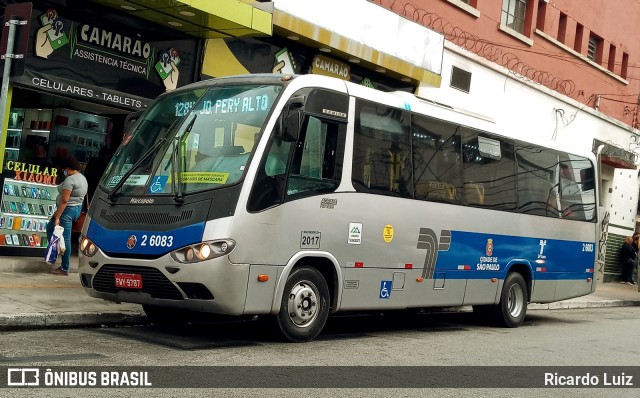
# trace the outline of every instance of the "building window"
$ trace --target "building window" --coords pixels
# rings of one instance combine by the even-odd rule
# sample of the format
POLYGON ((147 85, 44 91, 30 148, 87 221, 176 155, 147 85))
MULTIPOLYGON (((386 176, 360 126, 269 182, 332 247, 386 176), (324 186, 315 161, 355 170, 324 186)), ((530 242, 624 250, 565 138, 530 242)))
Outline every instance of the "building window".
POLYGON ((546 16, 547 4, 546 2, 542 2, 538 4, 537 16, 536 27, 541 30, 545 32, 545 24, 546 16))
POLYGON ((524 32, 526 9, 527 4, 526 0, 503 0, 503 4, 501 18, 501 23, 512 29, 517 32, 523 34, 524 32))
POLYGON ((469 93, 470 89, 471 73, 455 66, 453 66, 452 69, 450 86, 454 88, 458 89, 467 93, 469 93))
POLYGON ((615 65, 616 51, 616 46, 612 44, 610 46, 608 64, 607 66, 609 71, 614 72, 615 65))
POLYGON ((625 79, 627 78, 628 66, 629 56, 627 53, 623 52, 622 61, 621 72, 620 76, 625 79))
POLYGON ((582 45, 584 34, 584 26, 578 23, 576 27, 576 32, 573 49, 578 53, 582 53, 582 45))
POLYGON ((563 13, 560 13, 559 23, 558 34, 558 41, 562 43, 565 43, 567 27, 567 15, 563 13))
POLYGON ((592 61, 597 62, 600 55, 602 43, 602 39, 595 35, 591 34, 589 37, 588 47, 587 54, 587 58, 592 61))

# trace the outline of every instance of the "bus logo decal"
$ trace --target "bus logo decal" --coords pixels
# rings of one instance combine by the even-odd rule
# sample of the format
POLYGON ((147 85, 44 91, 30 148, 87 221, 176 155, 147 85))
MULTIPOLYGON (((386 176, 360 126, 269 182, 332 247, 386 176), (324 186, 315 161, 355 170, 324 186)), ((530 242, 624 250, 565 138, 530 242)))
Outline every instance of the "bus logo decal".
POLYGON ((320 208, 334 209, 338 202, 337 199, 322 198, 321 201, 320 208))
POLYGON ((343 118, 347 118, 347 114, 343 112, 339 112, 334 110, 326 109, 322 109, 322 111, 325 115, 326 114, 343 118))
POLYGON ((486 256, 492 256, 493 252, 493 241, 492 239, 488 239, 487 241, 486 248, 486 256))
POLYGON ((451 243, 451 230, 441 230, 440 242, 438 244, 438 238, 436 234, 432 229, 426 228, 420 228, 417 246, 418 249, 425 249, 427 252, 425 258, 424 267, 422 277, 426 279, 432 279, 434 272, 437 259, 438 251, 448 251, 451 243))
POLYGON ((127 245, 128 249, 133 249, 136 245, 137 241, 137 237, 134 235, 130 235, 127 241, 127 245))

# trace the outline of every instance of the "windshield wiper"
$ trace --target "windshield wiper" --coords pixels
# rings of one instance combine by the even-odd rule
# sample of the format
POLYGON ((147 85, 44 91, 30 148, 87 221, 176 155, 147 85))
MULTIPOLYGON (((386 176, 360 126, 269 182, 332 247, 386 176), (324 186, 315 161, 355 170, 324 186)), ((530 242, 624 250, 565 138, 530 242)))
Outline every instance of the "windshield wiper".
POLYGON ((157 140, 140 158, 122 177, 108 195, 108 199, 113 202, 115 194, 120 190, 126 181, 136 170, 150 155, 154 153, 156 149, 160 147, 166 140, 164 137, 157 140))
POLYGON ((172 174, 176 177, 172 179, 172 184, 173 198, 176 203, 182 204, 184 201, 183 197, 181 176, 182 170, 182 160, 180 157, 181 152, 180 149, 184 142, 188 137, 195 123, 198 114, 194 114, 193 118, 186 127, 181 135, 175 137, 171 163, 172 165, 172 174))

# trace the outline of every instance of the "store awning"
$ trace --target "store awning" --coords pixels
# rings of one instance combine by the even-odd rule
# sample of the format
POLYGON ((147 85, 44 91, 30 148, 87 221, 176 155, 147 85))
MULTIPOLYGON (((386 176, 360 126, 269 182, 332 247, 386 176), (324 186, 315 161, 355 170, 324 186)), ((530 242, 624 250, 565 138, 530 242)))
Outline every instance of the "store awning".
POLYGON ((257 36, 270 36, 272 32, 272 14, 269 5, 264 6, 257 3, 252 3, 245 0, 135 0, 92 0, 93 2, 114 8, 120 11, 196 37, 207 38, 219 38, 257 36))
POLYGON ((383 71, 388 75, 405 81, 409 78, 438 88, 441 83, 441 69, 444 50, 444 39, 442 35, 366 0, 328 0, 317 2, 309 0, 276 0, 274 4, 273 18, 274 34, 296 40, 304 44, 335 55, 373 70, 383 71))

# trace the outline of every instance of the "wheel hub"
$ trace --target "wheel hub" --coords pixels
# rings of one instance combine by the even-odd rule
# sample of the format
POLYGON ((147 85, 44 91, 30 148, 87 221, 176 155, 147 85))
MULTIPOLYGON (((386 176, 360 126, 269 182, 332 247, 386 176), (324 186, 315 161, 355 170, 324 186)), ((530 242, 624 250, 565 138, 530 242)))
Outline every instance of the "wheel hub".
POLYGON ((508 294, 507 306, 509 314, 513 317, 518 317, 523 309, 524 297, 524 293, 520 285, 515 284, 510 287, 508 294))
POLYGON ((308 327, 316 318, 318 311, 318 292, 314 285, 308 282, 301 282, 293 286, 288 298, 288 311, 291 321, 296 325, 300 327, 308 327))

